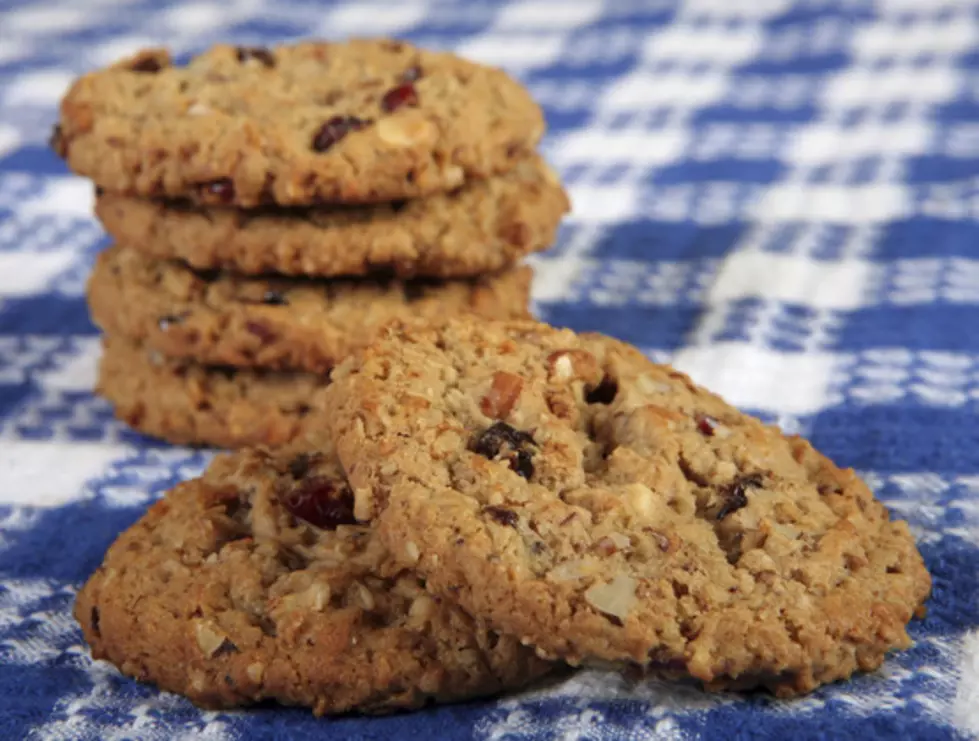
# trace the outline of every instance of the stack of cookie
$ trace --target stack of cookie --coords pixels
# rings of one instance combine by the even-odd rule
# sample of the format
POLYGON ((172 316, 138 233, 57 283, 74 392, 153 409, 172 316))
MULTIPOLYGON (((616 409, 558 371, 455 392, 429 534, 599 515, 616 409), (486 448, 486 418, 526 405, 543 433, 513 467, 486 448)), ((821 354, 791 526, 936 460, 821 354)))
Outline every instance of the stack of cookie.
POLYGON ((889 651, 911 645, 906 626, 929 593, 930 579, 906 523, 895 521, 854 472, 838 468, 806 442, 739 412, 674 369, 649 362, 638 350, 606 337, 576 334, 532 322, 487 322, 469 318, 436 325, 389 326, 370 345, 335 369, 322 434, 313 450, 244 451, 217 459, 203 478, 180 485, 119 540, 79 595, 75 612, 95 656, 109 659, 126 673, 181 693, 204 705, 226 707, 270 699, 311 706, 316 712, 375 711, 487 694, 520 686, 567 663, 638 668, 662 677, 699 680, 708 690, 763 688, 787 697, 880 665, 889 651))
POLYGON ((96 182, 96 213, 116 243, 99 256, 88 287, 93 320, 106 334, 97 390, 133 428, 175 442, 235 447, 249 443, 282 444, 320 426, 330 369, 391 320, 409 317, 435 318, 471 312, 487 320, 528 316, 531 271, 518 260, 550 245, 569 203, 559 181, 534 150, 545 128, 541 111, 523 87, 500 71, 391 40, 365 40, 340 43, 303 43, 271 49, 219 46, 176 67, 164 51, 147 51, 79 79, 65 96, 52 144, 73 170, 96 182))

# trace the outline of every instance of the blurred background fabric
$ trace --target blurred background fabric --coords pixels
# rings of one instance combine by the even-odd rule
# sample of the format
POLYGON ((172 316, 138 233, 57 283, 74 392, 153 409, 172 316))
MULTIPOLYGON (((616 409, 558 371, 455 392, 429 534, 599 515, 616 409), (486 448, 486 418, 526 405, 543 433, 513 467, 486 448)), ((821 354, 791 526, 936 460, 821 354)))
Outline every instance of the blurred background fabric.
POLYGON ((565 0, 361 2, 153 0, 0 3, 0 738, 7 739, 590 739, 812 738, 843 739, 961 739, 979 737, 979 6, 964 0, 565 0), (71 176, 46 146, 58 100, 73 77, 145 45, 164 45, 183 55, 220 41, 261 46, 308 35, 336 39, 389 34, 504 67, 524 81, 546 109, 550 125, 544 151, 569 186, 574 209, 554 250, 535 259, 537 311, 551 323, 608 333, 633 342, 657 360, 668 360, 745 409, 809 437, 827 454, 864 475, 895 515, 909 520, 935 581, 927 618, 911 625, 915 648, 891 657, 879 671, 790 702, 763 696, 714 696, 691 688, 591 671, 521 695, 382 718, 314 719, 307 711, 268 708, 242 713, 202 713, 185 700, 124 679, 107 663, 93 663, 69 612, 74 594, 116 535, 171 485, 202 470, 210 453, 159 444, 124 429, 91 393, 99 343, 84 306, 84 279, 104 238, 91 217, 91 186, 71 176))

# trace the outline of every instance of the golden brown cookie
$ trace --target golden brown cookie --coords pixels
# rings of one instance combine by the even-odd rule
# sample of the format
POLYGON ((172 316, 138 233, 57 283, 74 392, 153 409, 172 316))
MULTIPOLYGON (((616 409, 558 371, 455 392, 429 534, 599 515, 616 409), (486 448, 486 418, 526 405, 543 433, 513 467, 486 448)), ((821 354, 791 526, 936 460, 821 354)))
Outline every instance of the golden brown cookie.
POLYGON ((311 707, 315 713, 378 712, 486 695, 521 686, 546 672, 550 666, 514 640, 483 628, 450 601, 431 598, 419 576, 394 566, 371 528, 353 523, 350 492, 326 444, 315 453, 250 451, 217 458, 203 477, 179 485, 111 545, 104 562, 79 593, 74 611, 95 658, 107 659, 127 675, 182 694, 206 708, 234 707, 269 700, 311 707))
POLYGON ((457 190, 420 199, 362 207, 264 208, 249 210, 195 206, 185 202, 153 200, 102 192, 96 199, 95 212, 108 232, 118 241, 155 258, 177 258, 198 269, 226 269, 249 275, 273 273, 294 276, 334 277, 388 273, 401 277, 471 277, 504 269, 527 254, 545 249, 553 243, 559 222, 570 206, 556 176, 539 157, 521 160, 512 170, 496 178, 474 181, 457 190))
POLYGON ((324 372, 369 340, 377 329, 396 318, 432 318, 471 312, 486 319, 528 318, 532 269, 524 266, 476 279, 453 281, 304 280, 283 278, 247 278, 232 273, 197 273, 178 261, 154 260, 131 248, 114 246, 99 254, 88 284, 88 299, 93 321, 109 334, 124 337, 169 356, 208 364, 324 372))
POLYGON ((402 42, 381 39, 338 42, 305 42, 262 49, 218 45, 177 67, 163 49, 148 50, 77 79, 65 96, 51 144, 72 170, 109 191, 144 197, 186 198, 203 203, 249 207, 265 203, 305 205, 327 202, 371 203, 418 197, 455 189, 468 181, 505 172, 534 149, 545 129, 541 110, 526 90, 504 72, 469 62, 448 53, 424 51, 402 42))
POLYGON ((145 349, 123 338, 107 336, 104 340, 96 392, 111 403, 118 418, 140 432, 174 443, 234 448, 258 444, 278 446, 300 438, 320 428, 326 411, 324 392, 329 383, 328 374, 265 371, 200 365, 190 361, 169 359, 155 351, 145 349))
POLYGON ((930 592, 930 579, 905 522, 891 520, 886 509, 852 470, 838 468, 803 439, 786 435, 735 409, 668 366, 654 364, 632 347, 600 335, 580 335, 531 322, 458 321, 437 327, 391 327, 366 351, 335 369, 326 397, 333 440, 354 490, 356 516, 373 520, 399 561, 423 574, 434 594, 448 596, 491 625, 538 647, 542 655, 577 661, 626 662, 699 679, 712 689, 763 686, 784 697, 879 666, 888 651, 911 645, 905 626, 930 592))

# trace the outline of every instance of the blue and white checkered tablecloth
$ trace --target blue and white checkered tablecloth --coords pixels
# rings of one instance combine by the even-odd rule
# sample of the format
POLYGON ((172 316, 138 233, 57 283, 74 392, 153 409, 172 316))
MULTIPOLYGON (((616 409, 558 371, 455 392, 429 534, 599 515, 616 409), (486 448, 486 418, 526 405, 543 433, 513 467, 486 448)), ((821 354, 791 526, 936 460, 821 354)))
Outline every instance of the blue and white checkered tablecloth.
POLYGON ((0 1, 0 739, 455 739, 960 739, 979 737, 979 118, 979 0, 487 0, 318 3, 314 0, 0 1), (377 719, 314 719, 306 711, 269 709, 235 713, 202 713, 182 699, 124 679, 110 665, 92 662, 69 612, 76 588, 98 564, 107 545, 169 486, 202 470, 208 454, 158 444, 127 431, 91 393, 98 342, 82 299, 86 273, 105 240, 90 215, 91 186, 69 175, 45 145, 59 97, 74 76, 144 45, 161 44, 186 53, 223 39, 254 45, 308 35, 328 37, 392 34, 503 66, 524 80, 546 108, 550 123, 545 151, 569 185, 575 207, 554 250, 536 260, 538 309, 550 322, 614 334, 672 362, 740 406, 807 435, 827 454, 863 473, 896 515, 909 519, 936 584, 927 619, 912 625, 915 647, 888 660, 880 671, 788 703, 763 696, 714 696, 657 682, 632 683, 594 670, 524 695, 377 719))

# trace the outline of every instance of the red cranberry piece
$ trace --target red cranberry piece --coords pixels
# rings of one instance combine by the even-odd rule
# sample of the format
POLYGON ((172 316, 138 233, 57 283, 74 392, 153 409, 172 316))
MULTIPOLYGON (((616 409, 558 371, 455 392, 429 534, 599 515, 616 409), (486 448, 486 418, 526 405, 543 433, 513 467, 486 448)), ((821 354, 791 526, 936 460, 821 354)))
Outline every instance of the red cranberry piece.
POLYGON ((707 415, 698 415, 696 419, 698 430, 703 434, 707 436, 713 436, 717 428, 718 424, 717 420, 707 415))
POLYGON ((202 193, 211 200, 216 200, 223 203, 230 203, 235 198, 235 192, 234 183, 228 178, 223 178, 205 183, 201 187, 202 193))
POLYGON ((352 116, 334 116, 325 122, 313 137, 311 145, 313 150, 317 152, 324 152, 346 136, 349 132, 359 130, 367 126, 371 121, 352 116))
POLYGON ((261 322, 249 320, 245 322, 245 329, 249 332, 257 337, 262 342, 267 344, 278 338, 278 334, 272 328, 261 322))
POLYGON ((271 68, 275 66, 275 59, 272 53, 268 49, 260 47, 237 47, 236 52, 237 58, 239 62, 245 62, 250 59, 254 59, 266 67, 271 68))
POLYGON ((292 515, 322 529, 333 530, 340 525, 356 524, 353 512, 354 501, 352 492, 344 483, 321 476, 314 476, 304 480, 294 489, 280 496, 281 503, 292 515))
POLYGON ((382 108, 387 112, 391 112, 405 105, 414 106, 418 105, 418 98, 416 90, 411 81, 397 86, 388 91, 383 97, 381 101, 382 108))
POLYGON ((404 82, 414 82, 422 77, 422 71, 419 65, 415 65, 406 69, 402 74, 400 79, 404 82))

